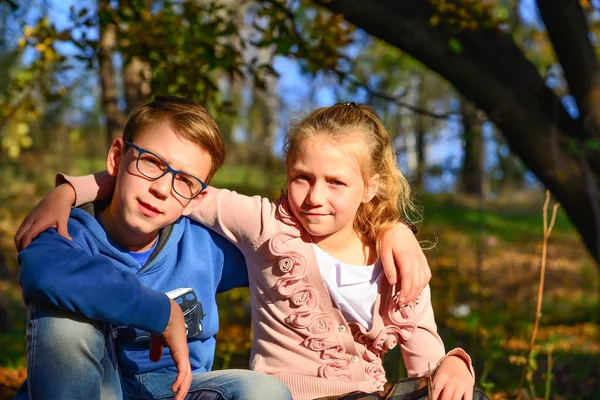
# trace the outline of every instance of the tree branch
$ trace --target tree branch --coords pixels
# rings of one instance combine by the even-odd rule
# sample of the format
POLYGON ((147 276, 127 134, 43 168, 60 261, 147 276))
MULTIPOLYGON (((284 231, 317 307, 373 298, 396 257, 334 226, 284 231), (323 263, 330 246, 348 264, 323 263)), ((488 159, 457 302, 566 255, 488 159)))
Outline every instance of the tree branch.
MULTIPOLYGON (((378 98, 415 113, 436 119, 448 119, 453 116, 459 116, 461 112, 438 113, 418 107, 409 103, 402 101, 401 97, 393 96, 378 90, 372 88, 366 83, 361 81, 350 73, 344 71, 339 68, 329 68, 328 71, 337 76, 340 81, 344 81, 353 86, 365 90, 370 96, 378 98)), ((298 52, 304 56, 298 58, 312 62, 318 65, 323 62, 317 58, 312 56, 313 52, 310 51, 310 46, 307 42, 302 34, 296 27, 296 21, 294 13, 284 4, 277 0, 262 0, 262 2, 273 6, 285 14, 290 24, 290 29, 292 30, 294 43, 302 50, 298 52)), ((339 58, 341 58, 351 63, 354 62, 344 55, 338 54, 339 58)))
MULTIPOLYGON (((597 239, 600 234, 600 229, 588 220, 592 212, 592 204, 600 200, 589 196, 584 172, 581 166, 583 156, 569 150, 569 139, 584 140, 587 136, 580 121, 571 117, 554 92, 546 86, 535 65, 528 60, 509 34, 493 27, 477 26, 475 30, 467 30, 446 26, 442 23, 434 26, 429 21, 437 13, 431 2, 420 0, 316 0, 327 9, 344 15, 345 19, 371 34, 408 53, 452 83, 458 91, 474 102, 501 129, 511 148, 563 205, 569 216, 581 233, 587 246, 596 260, 600 261, 597 239), (459 44, 458 49, 450 47, 451 41, 459 44)), ((599 186, 598 172, 592 184, 599 186)))
POLYGON ((589 138, 595 138, 600 139, 600 65, 589 37, 589 32, 585 14, 579 2, 575 0, 538 0, 537 2, 541 17, 545 23, 548 34, 561 65, 571 93, 576 101, 581 118, 584 123, 584 130, 589 138))

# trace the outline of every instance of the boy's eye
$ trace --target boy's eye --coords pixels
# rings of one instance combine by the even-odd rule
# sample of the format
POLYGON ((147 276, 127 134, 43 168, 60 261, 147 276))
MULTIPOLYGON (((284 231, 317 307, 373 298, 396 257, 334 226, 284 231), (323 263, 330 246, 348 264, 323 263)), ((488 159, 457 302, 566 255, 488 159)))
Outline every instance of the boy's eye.
POLYGON ((297 175, 296 175, 295 179, 298 180, 309 180, 308 176, 301 174, 297 175))
POLYGON ((337 180, 333 180, 329 182, 331 183, 329 184, 331 184, 335 186, 345 186, 345 183, 342 182, 337 180))
POLYGON ((164 163, 159 159, 155 157, 149 156, 143 156, 141 159, 143 162, 154 166, 163 167, 164 165, 164 163))
POLYGON ((186 185, 191 188, 194 187, 194 183, 192 179, 181 174, 178 174, 176 180, 183 183, 186 185))

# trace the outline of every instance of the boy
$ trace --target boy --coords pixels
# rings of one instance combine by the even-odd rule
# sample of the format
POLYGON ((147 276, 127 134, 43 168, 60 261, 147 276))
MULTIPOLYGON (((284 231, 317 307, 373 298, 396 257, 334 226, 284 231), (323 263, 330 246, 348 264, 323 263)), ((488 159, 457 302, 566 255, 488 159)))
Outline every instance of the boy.
POLYGON ((275 378, 249 371, 211 371, 218 321, 215 293, 247 285, 247 273, 243 256, 226 240, 183 217, 204 198, 206 185, 224 161, 224 147, 217 124, 202 107, 191 101, 174 97, 158 97, 133 112, 126 125, 123 137, 114 140, 107 156, 107 171, 117 179, 114 194, 109 204, 94 203, 85 208, 72 210, 68 226, 71 242, 52 229, 43 233, 19 254, 24 301, 28 304, 28 379, 16 396, 50 399, 79 399, 162 398, 175 396, 175 400, 186 398, 223 399, 291 398, 286 387, 275 378), (163 342, 168 348, 161 360, 163 342))

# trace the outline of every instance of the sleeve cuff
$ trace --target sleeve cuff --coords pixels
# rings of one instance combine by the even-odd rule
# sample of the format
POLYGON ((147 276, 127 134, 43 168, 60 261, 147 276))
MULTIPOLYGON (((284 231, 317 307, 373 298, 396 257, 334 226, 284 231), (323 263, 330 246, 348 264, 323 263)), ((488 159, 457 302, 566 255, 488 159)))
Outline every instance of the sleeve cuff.
POLYGON ((455 348, 455 349, 448 351, 437 363, 435 367, 431 372, 431 376, 433 376, 443 360, 450 356, 455 356, 459 358, 464 361, 470 372, 475 382, 475 374, 471 359, 471 357, 461 348, 455 348))
POLYGON ((149 288, 143 287, 142 289, 143 293, 137 310, 131 315, 135 314, 135 318, 132 318, 131 325, 155 334, 162 334, 165 330, 170 319, 171 307, 170 300, 166 294, 149 288))
POLYGON ((91 175, 81 176, 71 176, 60 173, 55 176, 55 185, 57 186, 63 183, 69 183, 74 188, 76 199, 74 206, 80 206, 80 205, 96 201, 110 198, 114 189, 115 182, 115 178, 111 176, 105 171, 91 175))

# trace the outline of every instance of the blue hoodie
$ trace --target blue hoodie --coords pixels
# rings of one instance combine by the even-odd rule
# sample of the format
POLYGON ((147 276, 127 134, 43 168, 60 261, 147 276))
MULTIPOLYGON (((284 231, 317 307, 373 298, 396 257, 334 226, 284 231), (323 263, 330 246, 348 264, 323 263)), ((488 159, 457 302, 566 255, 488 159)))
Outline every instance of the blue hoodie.
POLYGON ((143 267, 129 254, 111 245, 105 232, 94 216, 95 205, 88 205, 85 209, 72 209, 68 227, 72 241, 63 238, 53 228, 44 232, 19 254, 21 269, 19 278, 25 302, 48 303, 63 309, 83 314, 88 318, 108 322, 117 328, 117 353, 121 372, 124 377, 149 372, 177 372, 166 346, 160 362, 149 361, 149 333, 161 334, 164 330, 170 317, 170 303, 166 293, 170 291, 182 307, 187 306, 186 323, 190 324, 188 338, 190 360, 193 373, 211 371, 215 349, 215 338, 219 323, 215 294, 234 288, 248 285, 247 269, 243 256, 233 244, 199 224, 184 217, 162 230, 156 249, 143 267))

